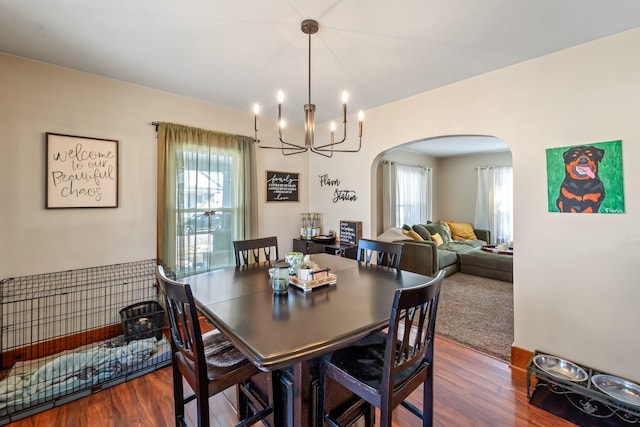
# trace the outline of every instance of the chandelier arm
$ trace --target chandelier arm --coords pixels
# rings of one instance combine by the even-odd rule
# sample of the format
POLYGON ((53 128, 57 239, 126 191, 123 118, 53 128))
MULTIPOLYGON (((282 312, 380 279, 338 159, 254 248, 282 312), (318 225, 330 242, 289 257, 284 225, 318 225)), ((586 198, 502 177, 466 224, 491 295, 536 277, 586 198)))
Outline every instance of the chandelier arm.
POLYGON ((340 141, 334 142, 328 144, 312 147, 315 149, 323 149, 327 147, 332 147, 334 146, 342 143, 345 142, 346 138, 346 121, 343 125, 343 137, 340 141))
POLYGON ((331 158, 333 155, 334 150, 318 150, 314 147, 310 147, 310 151, 316 154, 318 154, 328 158, 331 158), (325 154, 325 152, 329 152, 332 154, 325 154))
POLYGON ((254 138, 254 142, 259 148, 274 149, 283 150, 283 155, 295 154, 304 152, 308 150, 307 148, 299 145, 290 143, 283 140, 279 133, 279 139, 282 144, 281 146, 274 146, 260 145, 260 141, 257 137, 257 131, 254 138), (290 150, 294 152, 285 154, 284 150, 290 150))
POLYGON ((337 143, 335 144, 329 144, 324 146, 318 147, 314 147, 314 152, 330 152, 328 151, 337 152, 350 153, 359 152, 361 148, 362 143, 362 139, 363 138, 359 137, 359 141, 357 149, 337 149, 333 148, 333 146, 337 145, 337 143), (326 149, 327 145, 332 147, 331 149, 326 149))
POLYGON ((306 151, 306 147, 297 144, 286 142, 283 138, 279 131, 279 140, 283 145, 287 145, 289 149, 298 149, 306 151))
MULTIPOLYGON (((266 149, 271 149, 282 150, 284 155, 286 155, 302 153, 309 150, 307 148, 303 148, 298 146, 293 147, 277 146, 270 146, 258 145, 259 148, 266 149), (285 150, 288 150, 292 152, 285 154, 285 150), (297 148, 294 147, 299 147, 297 148)), ((291 145, 293 144, 288 144, 291 145)))

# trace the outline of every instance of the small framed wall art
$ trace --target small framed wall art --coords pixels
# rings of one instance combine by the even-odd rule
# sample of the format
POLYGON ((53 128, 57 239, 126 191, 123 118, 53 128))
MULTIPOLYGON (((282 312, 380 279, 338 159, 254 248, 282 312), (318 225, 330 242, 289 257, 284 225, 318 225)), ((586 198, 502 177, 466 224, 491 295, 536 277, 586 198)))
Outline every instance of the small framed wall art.
POLYGON ((47 209, 68 208, 118 208, 118 141, 105 139, 75 136, 52 133, 46 133, 46 196, 45 205, 47 209))
POLYGON ((295 202, 299 201, 299 173, 272 171, 266 171, 266 202, 284 202, 291 201, 295 202))

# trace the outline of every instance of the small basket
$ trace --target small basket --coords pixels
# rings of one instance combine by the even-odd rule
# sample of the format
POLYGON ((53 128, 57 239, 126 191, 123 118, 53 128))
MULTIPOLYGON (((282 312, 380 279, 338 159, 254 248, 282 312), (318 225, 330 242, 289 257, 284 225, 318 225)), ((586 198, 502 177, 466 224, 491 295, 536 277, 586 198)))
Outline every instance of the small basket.
POLYGON ((126 342, 154 337, 158 340, 162 340, 164 321, 164 310, 158 302, 154 301, 144 301, 127 306, 119 312, 122 320, 123 328, 126 342))

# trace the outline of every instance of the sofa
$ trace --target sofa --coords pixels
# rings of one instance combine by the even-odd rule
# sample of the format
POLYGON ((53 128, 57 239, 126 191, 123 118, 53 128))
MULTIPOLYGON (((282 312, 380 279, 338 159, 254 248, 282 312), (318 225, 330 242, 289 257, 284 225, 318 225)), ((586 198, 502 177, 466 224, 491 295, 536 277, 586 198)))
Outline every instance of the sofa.
POLYGON ((378 236, 377 240, 397 242, 404 244, 401 262, 401 269, 431 276, 435 276, 439 270, 444 270, 447 276, 459 271, 464 273, 486 277, 504 281, 512 282, 512 256, 484 252, 480 248, 490 242, 490 232, 486 230, 474 229, 470 224, 445 221, 436 221, 425 224, 406 225, 401 228, 393 228, 378 236))

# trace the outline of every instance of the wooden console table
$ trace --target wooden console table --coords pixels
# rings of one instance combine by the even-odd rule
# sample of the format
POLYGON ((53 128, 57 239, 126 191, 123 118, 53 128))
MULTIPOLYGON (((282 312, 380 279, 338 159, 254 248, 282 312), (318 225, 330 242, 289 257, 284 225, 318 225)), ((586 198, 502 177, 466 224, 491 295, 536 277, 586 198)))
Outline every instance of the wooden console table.
POLYGON ((345 245, 330 243, 331 244, 316 242, 316 241, 297 238, 293 238, 293 250, 305 254, 325 253, 344 257, 352 259, 357 259, 357 246, 351 245, 345 245))

